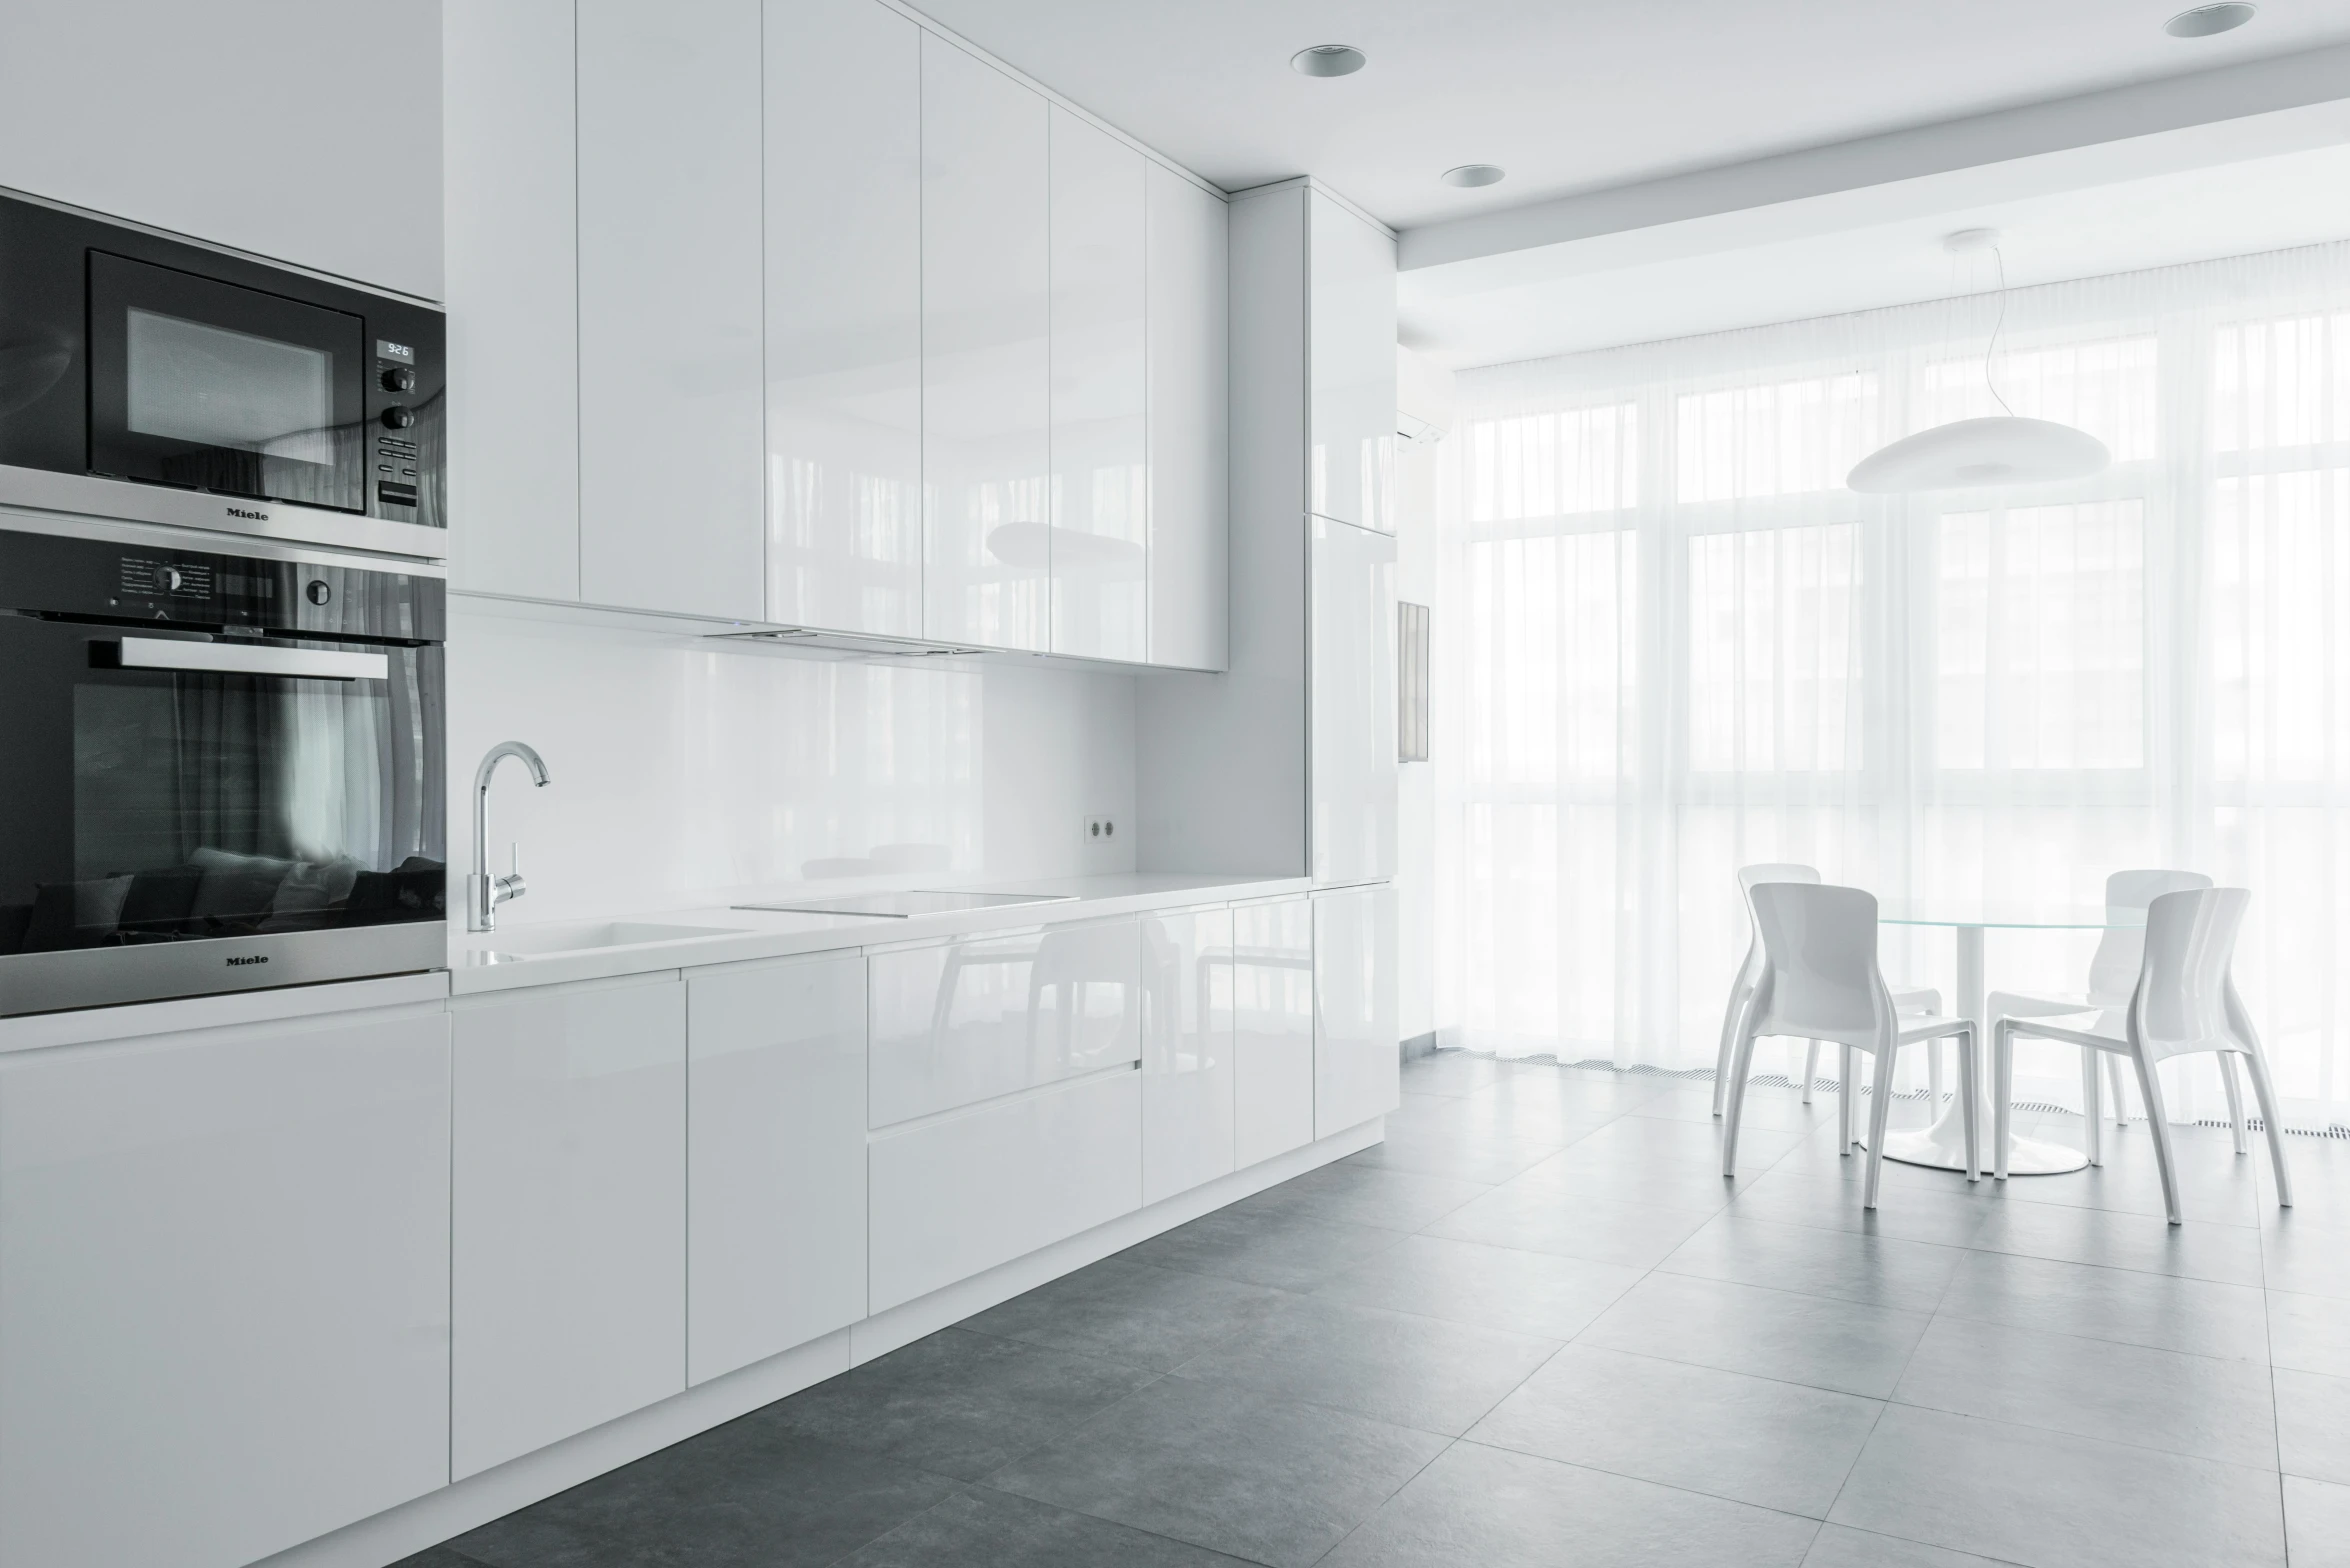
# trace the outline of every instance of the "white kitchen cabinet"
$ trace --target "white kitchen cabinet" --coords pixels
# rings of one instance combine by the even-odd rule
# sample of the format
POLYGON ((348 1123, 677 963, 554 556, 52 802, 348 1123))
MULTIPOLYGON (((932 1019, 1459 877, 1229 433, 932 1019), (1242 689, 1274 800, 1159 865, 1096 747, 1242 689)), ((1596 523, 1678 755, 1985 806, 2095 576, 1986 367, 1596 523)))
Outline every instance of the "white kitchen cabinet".
POLYGON ((1043 651, 1049 647, 1051 414, 1048 105, 1040 95, 946 40, 922 34, 922 336, 925 635, 928 639, 1043 651))
POLYGON ((1314 1137, 1314 918, 1310 899, 1301 897, 1234 908, 1235 1122, 1235 1166, 1240 1169, 1311 1142, 1314 1137))
POLYGON ((1345 885, 1391 879, 1396 870, 1399 784, 1395 626, 1396 541, 1393 536, 1315 516, 1310 521, 1309 831, 1311 876, 1317 885, 1345 885))
POLYGON ((871 1308, 878 1313, 1090 1228, 1140 1207, 1140 1072, 1130 1069, 1065 1083, 874 1136, 870 1149, 871 1308))
POLYGON ((1056 653, 1138 662, 1146 655, 1147 442, 1145 157, 1116 138, 1057 105, 1050 112, 1051 458, 1051 647, 1056 653))
POLYGON ((580 0, 577 8, 580 439, 580 594, 587 603, 755 620, 763 613, 761 0, 679 0, 653 7, 626 0, 580 0))
POLYGON ((1396 248, 1394 239, 1317 189, 1308 192, 1309 384, 1309 510, 1315 514, 1393 534, 1396 428, 1396 248))
POLYGON ((453 1320, 451 1456, 457 1480, 680 1392, 685 1386, 685 984, 666 972, 655 977, 551 987, 455 1005, 452 1297, 453 1320))
POLYGON ((1145 170, 1147 222, 1148 500, 1148 565, 1147 662, 1156 665, 1220 671, 1228 666, 1229 207, 1225 201, 1155 162, 1145 170))
POLYGON ((1398 897, 1391 885, 1374 885, 1314 895, 1315 1087, 1315 1136, 1325 1138, 1396 1109, 1400 1102, 1398 1007, 1398 897))
POLYGON ((447 12, 445 102, 449 382, 459 392, 448 402, 451 586, 472 591, 559 600, 579 598, 579 429, 575 68, 573 0, 475 0, 447 12))
POLYGON ((1135 918, 1063 924, 1038 931, 977 937, 871 955, 870 1126, 880 1128, 1137 1060, 1140 1054, 1140 933, 1135 918))
POLYGON ((449 1021, 442 1011, 415 1009, 19 1053, 0 1062, 0 1562, 42 1568, 235 1568, 447 1484, 449 1313, 449 1021))
POLYGON ((697 1384, 832 1332, 866 1315, 865 964, 854 955, 717 967, 687 979, 687 1379, 697 1384))
POLYGON ((766 0, 765 16, 766 615, 773 622, 915 638, 922 632, 922 275, 921 38, 916 23, 872 0, 766 0))
POLYGON ((1143 1172, 1142 1201, 1146 1206, 1234 1170, 1234 921, 1231 909, 1216 908, 1148 915, 1142 919, 1141 986, 1143 1172))

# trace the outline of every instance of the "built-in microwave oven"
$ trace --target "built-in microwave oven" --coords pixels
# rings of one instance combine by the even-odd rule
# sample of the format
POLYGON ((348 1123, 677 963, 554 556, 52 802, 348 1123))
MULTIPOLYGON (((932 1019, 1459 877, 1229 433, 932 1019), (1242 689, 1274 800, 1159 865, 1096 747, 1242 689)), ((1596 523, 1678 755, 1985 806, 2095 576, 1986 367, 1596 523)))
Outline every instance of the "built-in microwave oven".
POLYGON ((31 199, 0 194, 0 506, 297 540, 445 560, 444 316, 434 307, 31 199))

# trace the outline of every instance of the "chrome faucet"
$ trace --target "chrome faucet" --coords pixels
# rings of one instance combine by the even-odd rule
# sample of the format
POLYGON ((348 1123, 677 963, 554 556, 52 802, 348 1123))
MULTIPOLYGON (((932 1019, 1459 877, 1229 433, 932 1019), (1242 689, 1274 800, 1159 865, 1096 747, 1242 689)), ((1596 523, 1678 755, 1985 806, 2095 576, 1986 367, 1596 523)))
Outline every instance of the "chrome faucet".
POLYGON ((550 781, 544 762, 532 747, 510 739, 491 748, 481 761, 475 777, 473 828, 473 869, 467 881, 467 930, 474 932, 494 931, 497 906, 526 892, 526 885, 519 871, 518 850, 514 851, 510 875, 494 877, 487 870, 486 847, 487 797, 492 777, 499 763, 509 756, 519 759, 531 773, 537 787, 545 787, 550 781))

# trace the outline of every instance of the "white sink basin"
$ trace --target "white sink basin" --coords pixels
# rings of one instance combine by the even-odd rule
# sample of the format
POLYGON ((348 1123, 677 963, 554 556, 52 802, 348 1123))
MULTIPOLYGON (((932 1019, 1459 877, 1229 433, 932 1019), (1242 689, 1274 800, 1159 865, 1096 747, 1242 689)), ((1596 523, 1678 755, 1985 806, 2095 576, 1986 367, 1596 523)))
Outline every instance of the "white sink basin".
POLYGON ((489 953, 476 957, 475 962, 493 962, 503 959, 587 952, 596 950, 740 934, 742 929, 638 922, 599 921, 518 926, 510 930, 478 935, 471 940, 489 953))

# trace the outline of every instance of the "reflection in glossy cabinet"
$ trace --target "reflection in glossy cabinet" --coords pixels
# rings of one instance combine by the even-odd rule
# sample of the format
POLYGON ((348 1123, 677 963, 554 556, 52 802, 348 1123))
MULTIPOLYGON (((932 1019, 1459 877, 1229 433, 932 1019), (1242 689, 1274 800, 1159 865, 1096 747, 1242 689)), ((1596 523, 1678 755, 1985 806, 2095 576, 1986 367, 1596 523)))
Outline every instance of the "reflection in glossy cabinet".
POLYGON ((676 0, 654 7, 627 0, 579 0, 578 27, 581 597, 589 603, 752 619, 762 615, 762 322, 761 15, 759 0, 676 0))
POLYGON ((1226 908, 1148 915, 1142 921, 1141 977, 1143 1164, 1143 1202, 1148 1205, 1234 1170, 1234 987, 1233 912, 1226 908))
POLYGON ((673 975, 525 991, 513 999, 455 1005, 452 1455, 458 1480, 664 1398, 685 1387, 685 985, 673 975))
POLYGON ((765 0, 767 618, 788 624, 910 637, 921 634, 921 248, 920 35, 915 23, 872 0, 765 0))
POLYGON ((1155 162, 1146 168, 1148 333, 1148 660, 1151 664, 1217 670, 1228 667, 1228 452, 1229 210, 1226 202, 1155 162))
POLYGON ((1309 191, 1310 386, 1309 509, 1320 515, 1389 533, 1394 532, 1396 428, 1396 248, 1394 239, 1318 190, 1309 191))
POLYGON ((1399 785, 1395 646, 1396 540, 1391 536, 1317 517, 1311 520, 1310 830, 1312 879, 1319 885, 1343 885, 1390 879, 1396 872, 1399 785))
POLYGON ((1315 1136, 1322 1139, 1398 1108, 1400 1090, 1397 982, 1398 900, 1392 886, 1380 885, 1314 895, 1315 1075, 1315 1136))
POLYGON ((234 1568, 447 1484, 449 1019, 437 1010, 223 1030, 14 1054, 0 1068, 0 1561, 25 1568, 234 1568))
POLYGON ((1038 651, 1048 648, 1050 355, 1047 103, 1041 96, 933 33, 922 34, 922 285, 925 637, 1038 651))
POLYGON ((1050 114, 1051 436, 1051 611, 1053 652, 1137 662, 1146 654, 1145 162, 1141 153, 1062 108, 1050 114))
POLYGON ((866 1293, 865 964, 852 955, 716 967, 688 978, 687 1376, 695 1384, 815 1339, 864 1317, 866 1293))
POLYGON ((1239 906, 1234 912, 1235 1114, 1235 1164, 1239 1169, 1311 1142, 1314 1136, 1313 910, 1304 897, 1271 903, 1239 906))
POLYGON ((869 1124, 877 1129, 1135 1060, 1139 1054, 1138 960, 1140 936, 1134 918, 1065 925, 876 954, 870 958, 871 1018, 869 1124))

